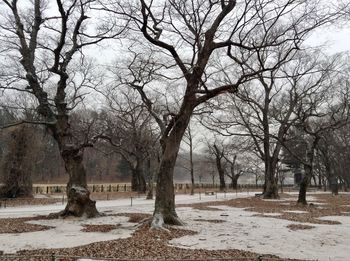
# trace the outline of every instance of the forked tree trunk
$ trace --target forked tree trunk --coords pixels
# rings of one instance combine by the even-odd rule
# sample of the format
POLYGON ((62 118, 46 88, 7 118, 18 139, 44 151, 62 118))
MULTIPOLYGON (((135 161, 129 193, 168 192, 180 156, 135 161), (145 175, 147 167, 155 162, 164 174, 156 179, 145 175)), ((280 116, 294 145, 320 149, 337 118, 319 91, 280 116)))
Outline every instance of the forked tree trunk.
POLYGON ((221 151, 214 143, 215 156, 217 169, 218 171, 220 185, 219 187, 220 191, 224 191, 226 187, 225 180, 225 171, 221 161, 224 156, 222 149, 221 151))
POLYGON ((69 176, 69 180, 67 186, 67 197, 68 201, 66 206, 64 210, 57 215, 64 217, 69 216, 85 217, 89 218, 98 216, 99 214, 96 208, 96 202, 90 199, 90 193, 87 187, 86 176, 86 172, 85 168, 83 164, 83 155, 82 151, 75 149, 70 150, 66 150, 60 151, 65 165, 65 169, 69 176))

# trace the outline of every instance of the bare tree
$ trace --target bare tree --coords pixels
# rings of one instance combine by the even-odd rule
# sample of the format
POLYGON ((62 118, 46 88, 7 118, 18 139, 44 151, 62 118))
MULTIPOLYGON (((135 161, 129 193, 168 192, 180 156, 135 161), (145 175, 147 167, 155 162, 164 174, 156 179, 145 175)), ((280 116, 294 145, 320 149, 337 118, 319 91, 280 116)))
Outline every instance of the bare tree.
POLYGON ((58 143, 59 150, 65 164, 66 171, 69 175, 69 181, 67 185, 68 202, 65 209, 60 215, 65 216, 69 215, 93 217, 98 214, 94 201, 90 200, 86 179, 86 173, 83 163, 83 154, 84 148, 92 144, 85 139, 79 140, 74 135, 71 126, 70 112, 83 101, 85 92, 83 88, 97 83, 91 75, 92 63, 88 64, 82 52, 82 48, 98 43, 107 38, 114 37, 120 33, 118 26, 112 22, 103 26, 88 24, 91 7, 95 3, 91 0, 66 2, 57 0, 50 11, 45 10, 46 5, 44 1, 37 0, 33 1, 27 6, 22 6, 16 1, 1 0, 2 13, 0 42, 6 46, 7 63, 11 62, 11 66, 2 71, 0 88, 8 90, 25 92, 35 97, 38 104, 37 111, 41 116, 40 123, 46 126, 48 131, 58 143), (76 59, 79 55, 80 60, 76 59))
POLYGON ((330 70, 335 69, 336 59, 326 66, 320 65, 323 61, 319 58, 320 54, 316 51, 310 55, 300 51, 296 51, 289 59, 279 60, 283 57, 280 53, 274 58, 269 53, 261 54, 262 56, 258 63, 258 68, 265 68, 269 63, 273 62, 277 65, 273 69, 267 72, 257 73, 257 80, 243 85, 239 93, 231 97, 230 103, 224 103, 224 110, 225 114, 221 113, 221 117, 212 117, 211 122, 205 125, 215 126, 216 130, 226 135, 245 137, 250 137, 255 148, 256 153, 264 163, 265 169, 264 198, 274 198, 278 197, 278 180, 276 174, 276 170, 282 147, 281 141, 285 139, 290 127, 297 121, 296 112, 300 106, 308 107, 311 105, 303 103, 306 98, 313 93, 318 91, 321 85, 327 81, 330 70), (221 130, 217 128, 221 126, 221 130))
POLYGON ((195 172, 195 167, 194 152, 196 148, 199 144, 199 141, 196 141, 197 132, 196 132, 194 127, 189 123, 189 124, 186 131, 184 135, 183 141, 188 147, 188 149, 189 159, 185 158, 188 162, 189 167, 185 166, 183 166, 186 170, 190 172, 191 186, 191 190, 190 194, 194 196, 195 182, 194 174, 195 172))
POLYGON ((117 152, 127 162, 132 174, 131 182, 132 190, 144 193, 146 192, 146 174, 150 178, 151 173, 146 173, 145 169, 150 172, 152 155, 158 141, 159 134, 155 132, 153 125, 152 118, 144 104, 140 101, 139 97, 135 91, 130 89, 124 90, 118 88, 117 92, 110 92, 106 95, 107 103, 105 110, 101 115, 102 123, 105 127, 101 129, 101 133, 94 138, 99 139, 103 139, 108 141, 112 146, 113 151, 117 152))
POLYGON ((310 94, 304 99, 297 111, 297 119, 296 123, 297 133, 301 138, 301 142, 297 149, 295 147, 292 149, 284 143, 285 148, 297 159, 301 162, 304 167, 304 175, 301 181, 298 200, 299 204, 307 205, 306 196, 307 189, 313 176, 315 153, 321 141, 325 139, 328 134, 348 124, 349 122, 349 102, 348 104, 349 90, 347 84, 343 85, 341 81, 338 80, 342 78, 337 72, 332 71, 328 76, 328 81, 321 85, 318 91, 310 94), (307 103, 311 106, 306 106, 307 103))
POLYGON ((226 151, 225 150, 225 146, 222 142, 218 143, 220 142, 215 141, 215 143, 211 144, 208 143, 208 150, 210 154, 214 156, 218 175, 219 177, 220 185, 219 187, 220 191, 224 191, 226 188, 225 177, 226 171, 226 164, 225 155, 226 151))
POLYGON ((31 160, 30 154, 31 155, 36 152, 31 144, 35 144, 34 129, 25 125, 15 126, 6 130, 7 134, 2 135, 6 135, 7 141, 6 151, 4 153, 1 164, 1 176, 3 185, 0 189, 0 197, 12 198, 19 197, 31 197, 32 193, 31 160))
MULTIPOLYGON (((162 75, 168 74, 165 79, 177 80, 176 85, 181 87, 180 105, 177 111, 171 111, 167 116, 167 122, 161 129, 162 158, 158 175, 153 227, 162 227, 163 223, 172 224, 182 224, 176 215, 175 207, 173 181, 173 171, 181 141, 194 110, 220 94, 229 92, 233 93, 237 91, 241 85, 255 77, 262 71, 272 70, 269 66, 260 70, 250 66, 252 60, 259 59, 259 54, 264 49, 278 50, 282 47, 285 51, 283 57, 287 59, 292 51, 299 48, 307 34, 313 29, 327 22, 334 12, 318 13, 318 3, 311 1, 266 1, 248 0, 238 4, 236 0, 220 1, 170 1, 163 3, 148 2, 143 0, 138 3, 122 6, 121 2, 107 3, 104 8, 124 17, 133 19, 136 30, 140 30, 143 36, 157 52, 149 61, 150 66, 162 63, 162 75), (223 57, 220 64, 213 64, 216 56, 223 57)), ((137 74, 133 74, 129 84, 144 92, 145 83, 137 74)), ((153 103, 146 99, 144 94, 143 99, 150 109, 153 103)))

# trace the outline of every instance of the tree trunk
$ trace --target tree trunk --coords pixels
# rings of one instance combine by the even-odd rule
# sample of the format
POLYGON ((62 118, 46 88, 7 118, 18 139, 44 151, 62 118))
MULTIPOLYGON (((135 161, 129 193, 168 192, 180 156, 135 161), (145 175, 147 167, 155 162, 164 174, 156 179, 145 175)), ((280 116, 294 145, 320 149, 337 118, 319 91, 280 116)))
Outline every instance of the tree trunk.
POLYGON ((312 171, 312 167, 311 166, 307 164, 308 165, 304 165, 305 176, 303 178, 300 184, 299 194, 297 204, 307 205, 306 196, 307 189, 309 184, 311 180, 312 171))
POLYGON ((233 175, 231 178, 231 183, 232 189, 237 189, 238 185, 238 180, 240 176, 239 174, 235 174, 237 175, 233 175))
POLYGON ((151 169, 151 158, 152 157, 148 156, 147 161, 147 166, 146 164, 147 170, 147 174, 148 172, 147 178, 148 176, 148 188, 147 192, 146 199, 153 199, 154 181, 154 175, 152 170, 151 169))
POLYGON ((147 188, 146 185, 145 176, 144 178, 143 172, 141 166, 141 160, 139 159, 137 159, 136 167, 135 165, 134 167, 132 163, 129 163, 129 165, 132 171, 131 187, 132 191, 133 191, 141 193, 145 193, 147 188))
POLYGON ((219 189, 221 190, 219 191, 224 191, 226 187, 225 181, 225 177, 224 172, 223 170, 219 172, 220 185, 219 189))
POLYGON ((300 188, 299 193, 297 204, 307 205, 306 196, 307 189, 309 184, 310 184, 313 172, 313 168, 314 152, 320 138, 317 135, 311 145, 311 147, 307 150, 306 154, 306 158, 307 164, 304 164, 304 167, 305 175, 300 184, 300 188))
POLYGON ((175 122, 173 127, 168 136, 162 142, 162 156, 157 177, 155 208, 153 216, 152 227, 155 228, 162 228, 164 224, 175 225, 180 225, 184 224, 179 219, 175 210, 175 197, 173 181, 173 174, 176 161, 181 141, 190 119, 193 108, 187 108, 187 111, 175 122))
POLYGON ((83 165, 83 155, 82 150, 74 149, 60 151, 65 165, 65 169, 69 176, 69 181, 67 185, 67 196, 68 200, 67 204, 65 208, 59 215, 64 217, 69 216, 75 216, 80 217, 84 216, 88 218, 95 217, 99 215, 99 213, 96 208, 96 202, 90 199, 90 192, 88 191, 86 179, 86 171, 83 165))
POLYGON ((139 187, 138 192, 142 193, 146 193, 147 188, 145 178, 143 174, 143 171, 140 169, 138 172, 138 179, 139 187))
POLYGON ((266 163, 265 161, 265 180, 263 196, 266 199, 275 199, 279 198, 278 191, 278 185, 277 180, 275 176, 275 167, 270 158, 266 163))
POLYGON ((32 136, 33 136, 31 129, 26 126, 16 126, 9 134, 7 138, 8 143, 8 147, 7 152, 4 156, 3 159, 2 169, 0 169, 0 174, 2 171, 2 178, 3 186, 0 186, 0 197, 7 198, 28 197, 32 197, 32 179, 31 174, 29 170, 29 162, 28 158, 27 158, 31 151, 29 146, 29 143, 33 142, 32 136))
POLYGON ((322 178, 321 173, 319 173, 318 178, 318 188, 321 189, 322 187, 322 178))
POLYGON ((173 225, 181 225, 182 223, 178 218, 175 209, 175 198, 173 182, 173 173, 177 155, 177 148, 169 145, 168 144, 162 158, 160 166, 157 180, 156 193, 155 208, 154 212, 153 217, 152 227, 162 227, 163 223, 173 225))
POLYGON ((190 138, 190 167, 191 183, 191 190, 190 195, 194 195, 194 171, 193 154, 193 149, 192 138, 190 138))
POLYGON ((331 175, 329 179, 330 188, 332 193, 332 195, 337 195, 339 194, 339 190, 338 179, 336 176, 332 175, 331 175))
POLYGON ((190 195, 194 195, 194 190, 195 186, 194 181, 194 172, 192 168, 191 171, 191 190, 190 195))
POLYGON ((222 164, 221 160, 223 156, 222 157, 222 153, 217 147, 216 149, 216 145, 214 145, 214 149, 216 150, 215 157, 216 155, 216 164, 218 172, 219 177, 220 187, 219 186, 220 191, 224 191, 226 186, 225 181, 225 171, 222 165, 222 164))
POLYGON ((138 174, 136 168, 132 168, 131 175, 132 175, 131 180, 131 190, 134 191, 138 191, 139 189, 139 181, 138 174))

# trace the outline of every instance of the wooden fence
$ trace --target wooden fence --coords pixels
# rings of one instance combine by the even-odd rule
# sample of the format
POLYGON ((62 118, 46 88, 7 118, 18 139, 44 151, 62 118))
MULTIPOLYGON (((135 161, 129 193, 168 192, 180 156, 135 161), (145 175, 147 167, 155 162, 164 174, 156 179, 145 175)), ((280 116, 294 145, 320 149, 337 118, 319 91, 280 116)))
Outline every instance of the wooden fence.
MULTIPOLYGON (((131 183, 97 183, 93 184, 88 184, 88 188, 90 192, 131 192, 131 183)), ((33 194, 44 194, 65 193, 66 191, 66 184, 33 184, 33 194)), ((188 183, 175 183, 174 188, 175 192, 187 190, 190 190, 192 184, 188 183)), ((200 184, 195 184, 195 188, 197 189, 201 188, 206 189, 218 189, 220 184, 206 183, 202 183, 200 184)), ((262 187, 262 185, 248 184, 238 184, 238 189, 246 188, 253 189, 262 187)))

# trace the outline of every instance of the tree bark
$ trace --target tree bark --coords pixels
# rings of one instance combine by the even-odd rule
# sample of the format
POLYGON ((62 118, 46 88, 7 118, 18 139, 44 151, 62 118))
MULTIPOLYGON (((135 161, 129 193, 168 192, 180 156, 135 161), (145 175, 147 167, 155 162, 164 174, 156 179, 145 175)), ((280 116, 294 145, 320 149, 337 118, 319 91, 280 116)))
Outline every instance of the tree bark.
POLYGON ((3 186, 0 186, 0 198, 32 197, 32 180, 31 173, 28 169, 28 160, 27 158, 31 151, 28 143, 33 142, 32 135, 33 137, 32 129, 25 126, 16 126, 13 130, 12 129, 6 138, 8 143, 8 148, 6 153, 3 158, 3 163, 0 170, 0 173, 2 177, 3 186))
POLYGON ((265 181, 264 188, 263 197, 267 199, 274 199, 279 198, 278 191, 278 182, 276 177, 275 176, 275 166, 271 159, 268 159, 265 163, 265 181))
POLYGON ((310 165, 306 164, 307 165, 304 165, 305 176, 303 178, 300 184, 299 194, 298 196, 298 200, 297 202, 298 204, 307 205, 306 196, 307 189, 309 184, 311 180, 312 167, 310 165))
POLYGON ((314 152, 319 141, 320 137, 316 136, 312 144, 309 148, 306 153, 306 159, 307 163, 304 166, 305 175, 300 184, 300 188, 299 193, 297 204, 307 205, 306 195, 307 189, 311 181, 313 170, 314 152))
POLYGON ((146 199, 153 199, 154 183, 154 175, 152 170, 151 169, 151 158, 149 155, 147 158, 147 170, 148 176, 147 174, 148 180, 148 187, 147 192, 146 199))
POLYGON ((190 148, 190 168, 191 184, 191 190, 190 194, 193 195, 194 195, 194 185, 195 187, 194 180, 194 171, 193 154, 193 147, 192 138, 191 136, 189 140, 190 148))
POLYGON ((237 174, 231 177, 231 183, 232 189, 237 189, 238 185, 238 180, 240 176, 241 175, 237 174))
POLYGON ((132 169, 132 174, 131 187, 132 191, 143 193, 145 193, 147 188, 146 187, 146 182, 141 169, 138 167, 134 168, 136 169, 132 169))
POLYGON ((173 174, 176 161, 181 141, 191 117, 193 108, 186 108, 186 113, 184 113, 176 120, 172 129, 166 139, 162 141, 162 156, 157 177, 155 208, 153 216, 152 227, 155 228, 162 228, 164 224, 175 225, 183 225, 182 221, 179 219, 175 210, 175 198, 173 180, 173 174))
POLYGON ((217 168, 219 177, 220 185, 219 187, 220 191, 224 191, 226 187, 225 180, 225 171, 222 165, 222 163, 221 161, 224 156, 223 150, 222 152, 214 143, 214 146, 216 163, 217 168))
POLYGON ((84 216, 88 218, 95 217, 99 215, 99 213, 96 208, 96 202, 90 199, 90 192, 88 191, 86 179, 86 172, 85 168, 83 164, 83 154, 81 150, 75 149, 70 150, 66 150, 60 151, 65 165, 65 169, 69 176, 69 180, 67 186, 67 195, 68 201, 66 206, 64 210, 58 214, 64 217, 73 215, 74 216, 80 217, 84 216))

